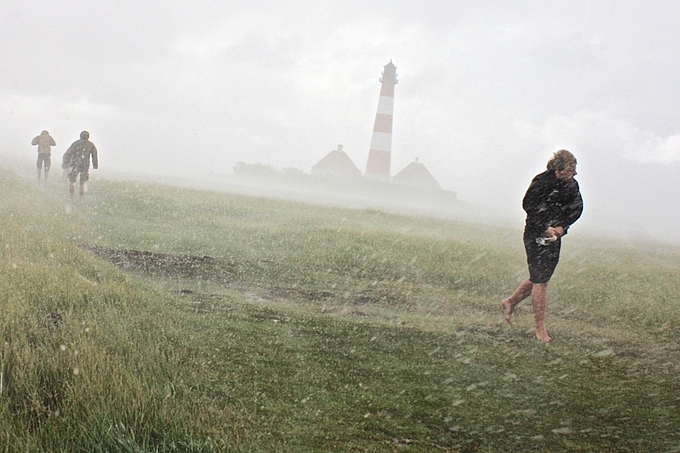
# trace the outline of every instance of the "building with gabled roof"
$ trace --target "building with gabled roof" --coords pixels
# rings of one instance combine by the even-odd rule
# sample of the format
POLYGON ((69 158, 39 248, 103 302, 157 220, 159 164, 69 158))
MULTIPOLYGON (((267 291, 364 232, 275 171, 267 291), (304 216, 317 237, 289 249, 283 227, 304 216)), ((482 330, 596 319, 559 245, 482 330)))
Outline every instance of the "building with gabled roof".
POLYGON ((350 178, 361 178, 362 174, 343 149, 343 145, 338 145, 338 149, 333 150, 312 167, 312 175, 331 177, 350 178))
POLYGON ((439 184, 423 164, 418 161, 418 157, 416 160, 407 166, 392 178, 392 183, 398 185, 428 189, 441 189, 439 184))

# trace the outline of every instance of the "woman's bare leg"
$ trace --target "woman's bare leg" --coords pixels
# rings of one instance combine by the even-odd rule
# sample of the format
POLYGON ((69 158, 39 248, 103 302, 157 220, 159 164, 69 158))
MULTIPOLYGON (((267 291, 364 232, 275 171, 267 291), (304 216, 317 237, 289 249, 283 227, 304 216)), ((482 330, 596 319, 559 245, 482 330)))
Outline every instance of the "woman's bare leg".
POLYGON ((547 294, 547 283, 538 283, 533 285, 533 288, 531 293, 532 297, 532 304, 534 312, 536 329, 536 336, 538 340, 545 342, 551 341, 552 339, 548 334, 545 327, 545 317, 547 294))
POLYGON ((512 316, 514 312, 514 308, 523 300, 532 294, 533 282, 532 284, 528 278, 520 284, 512 295, 508 298, 502 301, 502 305, 505 311, 505 321, 512 325, 512 316))

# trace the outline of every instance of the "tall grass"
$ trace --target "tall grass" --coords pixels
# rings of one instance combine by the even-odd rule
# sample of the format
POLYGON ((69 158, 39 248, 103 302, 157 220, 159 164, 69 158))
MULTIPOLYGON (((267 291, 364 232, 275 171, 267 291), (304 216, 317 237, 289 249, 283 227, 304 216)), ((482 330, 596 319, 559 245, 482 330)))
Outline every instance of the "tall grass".
POLYGON ((121 273, 113 266, 96 259, 77 246, 91 239, 86 220, 65 205, 57 204, 43 193, 22 183, 6 172, 2 176, 0 272, 0 299, 3 346, 0 362, 0 379, 2 386, 0 397, 0 451, 150 451, 173 440, 176 432, 186 430, 193 418, 182 406, 167 404, 165 383, 172 382, 177 369, 174 354, 162 340, 173 329, 159 298, 121 273))
POLYGON ((520 232, 444 220, 403 216, 372 210, 352 210, 128 182, 95 181, 82 203, 72 202, 56 182, 42 191, 6 171, 1 184, 0 319, 3 334, 0 451, 127 451, 131 452, 304 451, 680 451, 678 396, 678 248, 599 241, 572 232, 565 240, 562 262, 550 288, 548 324, 555 341, 547 346, 533 339, 530 303, 521 311, 515 327, 505 326, 499 306, 525 274, 520 232), (210 257, 204 261, 169 260, 156 266, 132 262, 122 269, 86 251, 86 247, 112 251, 135 250, 152 257, 210 257))

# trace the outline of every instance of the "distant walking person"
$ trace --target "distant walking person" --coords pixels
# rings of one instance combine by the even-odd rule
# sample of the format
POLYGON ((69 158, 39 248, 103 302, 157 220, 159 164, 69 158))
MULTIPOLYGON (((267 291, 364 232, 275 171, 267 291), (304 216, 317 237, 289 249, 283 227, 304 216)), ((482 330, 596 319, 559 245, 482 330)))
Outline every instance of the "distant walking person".
POLYGON ((86 190, 86 184, 89 179, 89 167, 92 162, 92 169, 98 169, 98 157, 97 150, 94 144, 89 141, 89 132, 83 130, 80 134, 80 139, 76 141, 68 148, 63 157, 62 168, 68 169, 69 192, 71 197, 74 197, 75 184, 80 174, 79 196, 81 200, 86 190))
POLYGON ((545 328, 545 314, 548 283, 554 272, 559 260, 562 237, 567 234, 568 229, 582 215, 583 203, 578 184, 575 178, 577 161, 573 154, 566 150, 558 150, 548 162, 546 171, 534 177, 524 197, 522 205, 527 215, 523 237, 530 277, 523 281, 510 297, 502 301, 506 321, 511 324, 515 307, 531 294, 535 320, 536 338, 544 342, 552 341, 545 328))
POLYGON ((41 178, 41 173, 44 167, 44 181, 47 182, 49 172, 51 164, 51 147, 56 145, 56 143, 47 130, 43 130, 40 135, 36 136, 31 143, 34 146, 38 145, 37 170, 38 181, 40 182, 41 178))

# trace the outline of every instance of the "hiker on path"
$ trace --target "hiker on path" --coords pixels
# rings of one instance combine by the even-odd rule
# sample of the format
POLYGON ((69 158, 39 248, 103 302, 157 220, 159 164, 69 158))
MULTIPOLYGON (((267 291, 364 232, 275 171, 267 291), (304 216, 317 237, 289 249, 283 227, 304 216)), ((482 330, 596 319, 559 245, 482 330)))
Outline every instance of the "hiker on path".
POLYGON ((38 151, 37 164, 37 171, 38 183, 41 179, 41 173, 44 167, 44 182, 47 182, 49 171, 51 164, 51 147, 56 145, 56 143, 47 130, 43 130, 40 135, 36 136, 31 143, 34 146, 38 146, 37 151, 38 151))
POLYGON ((79 196, 81 200, 86 190, 86 184, 89 179, 89 169, 92 162, 92 169, 98 169, 98 156, 96 147, 89 139, 89 132, 83 130, 80 134, 80 139, 76 141, 68 148, 63 157, 62 168, 68 169, 69 193, 72 198, 74 196, 75 184, 80 174, 79 196))
POLYGON ((527 215, 523 237, 529 272, 529 277, 521 283, 510 297, 502 301, 506 321, 511 324, 515 307, 523 300, 531 295, 535 320, 536 338, 544 342, 552 341, 545 328, 545 314, 548 283, 554 272, 559 260, 562 237, 567 234, 568 229, 582 215, 583 203, 578 184, 575 178, 577 161, 573 154, 566 150, 558 150, 548 162, 546 171, 534 177, 524 197, 522 205, 527 215))

